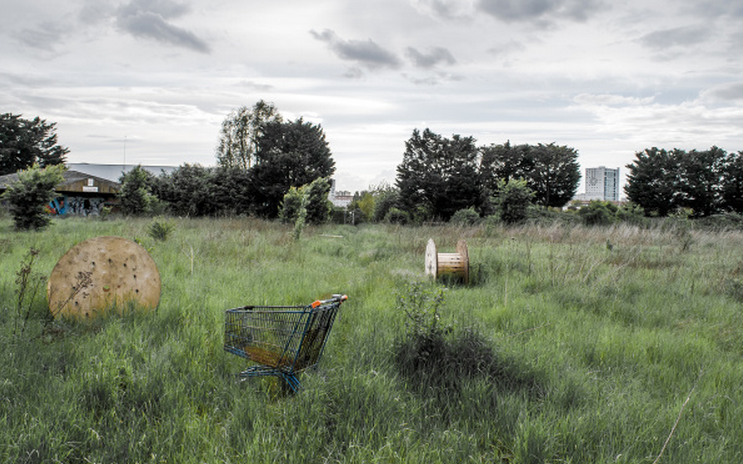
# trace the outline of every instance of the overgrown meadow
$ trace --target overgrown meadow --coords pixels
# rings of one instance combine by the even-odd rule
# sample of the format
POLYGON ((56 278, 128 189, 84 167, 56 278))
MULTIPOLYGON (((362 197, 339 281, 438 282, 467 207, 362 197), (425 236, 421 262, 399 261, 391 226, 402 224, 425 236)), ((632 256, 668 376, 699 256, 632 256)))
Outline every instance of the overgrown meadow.
POLYGON ((71 220, 59 220, 43 232, 15 232, 9 219, 0 219, 0 462, 188 463, 369 462, 638 463, 743 462, 743 231, 704 232, 682 227, 635 227, 590 228, 564 225, 508 227, 495 223, 470 227, 323 226, 305 228, 297 242, 293 227, 252 219, 168 219, 175 226, 165 240, 154 239, 151 219, 71 220), (139 241, 156 261, 162 278, 162 294, 158 310, 84 321, 48 320, 45 284, 57 260, 76 243, 99 235, 115 235, 139 241), (248 304, 299 305, 340 291, 349 295, 335 323, 319 369, 302 374, 303 391, 289 395, 273 378, 238 380, 236 375, 249 363, 223 350, 224 310, 248 304), (424 279, 424 252, 428 238, 434 238, 440 252, 453 252, 458 239, 467 239, 473 276, 468 287, 453 281, 433 285, 424 279), (425 297, 443 292, 436 346, 414 352, 404 301, 414 290, 425 297))

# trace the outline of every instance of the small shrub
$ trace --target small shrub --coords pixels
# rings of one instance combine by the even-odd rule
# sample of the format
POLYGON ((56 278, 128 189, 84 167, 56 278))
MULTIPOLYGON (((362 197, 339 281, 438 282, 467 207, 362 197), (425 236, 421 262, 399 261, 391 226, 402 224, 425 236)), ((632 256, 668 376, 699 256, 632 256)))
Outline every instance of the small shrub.
POLYGON ((372 219, 373 222, 380 222, 385 221, 391 209, 395 207, 400 202, 399 193, 397 190, 390 188, 382 188, 375 195, 375 200, 372 219))
POLYGON ((48 226, 51 221, 46 209, 49 203, 55 196, 54 187, 63 181, 63 173, 66 168, 62 165, 56 165, 41 169, 37 164, 28 169, 18 172, 18 180, 10 184, 2 196, 8 203, 16 228, 20 230, 42 229, 48 226))
POLYGON ((410 215, 405 211, 399 209, 395 207, 391 207, 387 213, 384 218, 384 221, 391 224, 396 224, 405 225, 410 223, 410 215))
POLYGON ((285 223, 293 223, 296 225, 299 217, 303 214, 302 227, 306 223, 319 225, 327 222, 330 217, 333 208, 332 204, 328 199, 328 195, 330 188, 330 184, 327 178, 318 178, 310 183, 300 187, 290 187, 289 191, 285 194, 279 208, 279 219, 285 223))
POLYGON ((398 293, 397 298, 397 304, 398 310, 402 311, 407 316, 405 324, 407 335, 415 338, 428 337, 441 333, 439 309, 443 302, 445 297, 446 289, 440 287, 430 288, 425 287, 423 283, 419 282, 413 282, 407 285, 404 293, 398 293))
POLYGON ((615 220, 617 209, 615 205, 607 201, 591 201, 588 206, 581 208, 578 213, 586 225, 591 225, 595 226, 608 225, 612 224, 615 220))
POLYGON ((499 357, 486 338, 472 328, 459 329, 453 324, 445 324, 441 321, 440 312, 446 292, 444 288, 426 286, 419 282, 413 282, 397 295, 397 309, 405 315, 405 336, 395 341, 395 359, 398 369, 419 389, 433 388, 435 393, 447 397, 446 391, 459 391, 465 378, 480 376, 488 377, 494 388, 519 390, 538 395, 544 394, 543 381, 538 374, 508 358, 499 357))
POLYGON ((140 164, 130 171, 122 175, 119 180, 122 185, 118 195, 120 202, 120 209, 124 214, 140 215, 151 214, 157 202, 157 198, 151 193, 154 182, 154 176, 146 170, 140 164))
POLYGON ((645 215, 644 209, 638 205, 630 202, 619 207, 616 212, 616 217, 618 221, 632 225, 647 228, 650 223, 649 219, 645 215))
POLYGON ((740 279, 734 278, 729 278, 724 280, 723 285, 723 290, 726 295, 739 302, 743 302, 743 283, 740 279))
POLYGON ((17 286, 16 293, 16 317, 14 329, 14 334, 21 334, 24 332, 31 313, 32 307, 42 283, 43 279, 42 275, 32 270, 36 259, 39 253, 37 249, 31 248, 28 253, 25 261, 21 264, 21 268, 16 273, 16 278, 15 282, 17 286))
POLYGON ((501 180, 498 184, 498 193, 492 201, 496 206, 502 221, 508 224, 513 224, 523 222, 527 217, 529 206, 532 204, 535 194, 527 185, 526 181, 522 179, 512 179, 507 182, 501 180))
POLYGON ((171 221, 161 220, 156 219, 149 225, 148 232, 149 236, 156 240, 161 241, 166 241, 175 228, 175 224, 171 221))
POLYGON ((282 223, 289 224, 295 222, 299 213, 305 202, 305 197, 303 188, 291 187, 289 190, 284 196, 280 207, 279 218, 282 223))
POLYGON ((470 226, 476 224, 480 219, 480 217, 473 207, 465 209, 461 209, 455 212, 451 219, 450 218, 450 223, 461 226, 470 226))

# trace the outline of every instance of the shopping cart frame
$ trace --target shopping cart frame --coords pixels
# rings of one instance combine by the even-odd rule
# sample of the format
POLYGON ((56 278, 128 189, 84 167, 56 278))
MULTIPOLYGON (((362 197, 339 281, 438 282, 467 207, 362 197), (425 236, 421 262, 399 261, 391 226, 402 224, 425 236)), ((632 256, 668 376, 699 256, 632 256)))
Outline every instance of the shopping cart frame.
POLYGON ((302 387, 297 375, 308 369, 316 367, 322 355, 340 305, 347 299, 347 295, 335 294, 330 299, 318 300, 307 306, 246 306, 225 310, 225 335, 224 350, 228 352, 247 359, 256 364, 237 374, 242 380, 253 377, 266 376, 280 377, 295 393, 302 387))

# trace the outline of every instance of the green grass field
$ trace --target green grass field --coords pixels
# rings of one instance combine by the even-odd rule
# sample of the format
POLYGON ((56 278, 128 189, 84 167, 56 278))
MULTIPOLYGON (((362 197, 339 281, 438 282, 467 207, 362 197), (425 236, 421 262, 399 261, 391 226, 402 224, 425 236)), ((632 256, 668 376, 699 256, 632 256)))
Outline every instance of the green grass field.
POLYGON ((520 463, 743 463, 743 233, 659 228, 555 226, 401 227, 379 225, 307 227, 299 241, 293 241, 293 228, 253 219, 174 220, 175 228, 166 241, 156 241, 147 233, 152 219, 96 221, 73 218, 56 222, 44 232, 15 232, 8 218, 0 220, 0 462, 162 463, 487 462, 520 463), (156 261, 162 278, 162 296, 157 311, 87 321, 46 321, 45 280, 60 257, 76 243, 103 234, 138 240, 156 261), (224 310, 247 304, 304 304, 336 292, 348 293, 318 369, 302 375, 303 391, 288 395, 271 379, 236 380, 235 374, 246 367, 246 361, 223 350, 224 310), (442 323, 451 326, 447 364, 430 363, 411 374, 398 363, 406 337, 405 316, 397 301, 415 281, 423 280, 425 245, 433 237, 440 252, 453 252, 459 238, 468 242, 473 277, 469 287, 450 282, 441 312, 442 323), (19 310, 16 277, 31 247, 39 250, 24 299, 30 301, 35 276, 40 286, 25 321, 26 304, 19 310))

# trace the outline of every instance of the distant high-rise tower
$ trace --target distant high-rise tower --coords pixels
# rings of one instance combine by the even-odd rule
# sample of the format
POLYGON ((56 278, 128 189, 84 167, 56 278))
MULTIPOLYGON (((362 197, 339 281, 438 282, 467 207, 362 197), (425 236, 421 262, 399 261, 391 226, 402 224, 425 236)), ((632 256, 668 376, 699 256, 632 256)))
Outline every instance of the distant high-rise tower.
POLYGON ((597 168, 586 168, 586 188, 585 199, 590 200, 619 201, 619 185, 620 179, 619 168, 616 169, 606 168, 602 166, 597 168))

